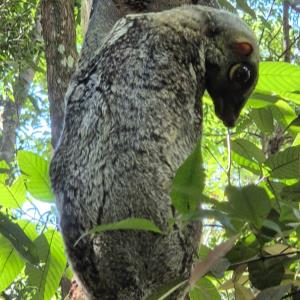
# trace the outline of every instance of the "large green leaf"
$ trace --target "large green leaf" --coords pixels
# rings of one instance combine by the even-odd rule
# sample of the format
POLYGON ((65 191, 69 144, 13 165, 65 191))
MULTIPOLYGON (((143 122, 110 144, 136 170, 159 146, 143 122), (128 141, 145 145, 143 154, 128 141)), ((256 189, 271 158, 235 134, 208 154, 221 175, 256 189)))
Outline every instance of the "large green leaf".
POLYGON ((263 188, 258 187, 254 185, 250 185, 242 188, 238 188, 231 186, 226 187, 226 192, 231 208, 230 215, 235 218, 242 220, 247 221, 257 228, 260 228, 263 224, 264 220, 268 215, 271 209, 271 205, 270 200, 266 192, 263 188))
POLYGON ((11 284, 21 271, 23 268, 25 263, 19 256, 16 252, 11 244, 7 239, 0 235, 0 288, 0 292, 4 290, 11 284))
POLYGON ((26 185, 28 190, 32 196, 39 200, 47 201, 51 203, 54 199, 51 189, 50 181, 48 172, 49 166, 48 162, 41 157, 34 153, 21 150, 23 151, 18 151, 17 157, 18 163, 22 173, 26 176, 27 180, 26 181, 26 185))
POLYGON ((249 141, 244 139, 239 138, 231 141, 231 147, 232 151, 236 153, 250 161, 254 161, 260 163, 262 163, 265 159, 264 153, 256 145, 249 141))
POLYGON ((274 178, 285 179, 296 178, 300 178, 300 164, 299 160, 300 154, 300 146, 295 146, 297 147, 290 147, 286 149, 271 156, 266 160, 265 165, 269 167, 270 169, 270 176, 274 178))
POLYGON ((0 213, 0 233, 8 240, 9 240, 12 245, 22 258, 34 264, 38 262, 37 249, 31 240, 24 232, 20 226, 16 223, 11 221, 8 217, 2 213, 0 213))
POLYGON ((247 102, 246 107, 257 108, 262 108, 273 104, 279 100, 280 100, 280 97, 273 94, 269 91, 259 90, 261 89, 255 89, 255 92, 253 93, 252 94, 247 102))
MULTIPOLYGON (((284 101, 280 100, 281 101, 278 101, 273 105, 270 108, 272 111, 273 116, 277 121, 284 128, 286 128, 290 125, 292 121, 296 119, 297 116, 294 110, 289 104, 284 101)), ((288 129, 290 133, 295 134, 299 132, 299 128, 291 127, 288 129)))
POLYGON ((190 299, 191 300, 218 300, 222 299, 216 288, 209 279, 205 278, 201 278, 191 290, 189 293, 190 299))
POLYGON ((251 161, 238 154, 234 152, 232 152, 232 157, 233 161, 237 163, 238 165, 251 172, 254 174, 259 175, 261 174, 261 169, 258 163, 254 161, 251 161))
POLYGON ((265 134, 273 134, 274 130, 273 118, 272 111, 269 107, 264 107, 266 108, 257 109, 253 109, 250 114, 250 116, 254 121, 258 128, 265 134))
POLYGON ((21 208, 26 199, 26 188, 25 188, 23 176, 19 176, 11 186, 9 186, 2 182, 0 182, 0 205, 1 205, 7 208, 21 208))
POLYGON ((58 287, 66 266, 66 257, 64 253, 63 241, 60 234, 56 231, 52 230, 48 230, 47 232, 41 235, 34 241, 36 245, 39 249, 39 253, 40 259, 42 263, 37 266, 30 264, 26 264, 26 273, 28 276, 29 284, 35 288, 35 292, 32 296, 32 300, 50 300, 55 293, 58 287))
POLYGON ((282 97, 287 100, 290 100, 300 105, 300 93, 299 95, 300 87, 300 67, 298 66, 283 62, 261 62, 260 65, 260 74, 258 83, 256 88, 262 90, 272 92, 282 97))
POLYGON ((201 201, 202 193, 204 186, 204 170, 202 166, 201 146, 200 141, 196 147, 192 154, 188 157, 179 169, 178 169, 172 184, 171 196, 172 202, 177 211, 181 213, 186 213, 197 210, 198 206, 201 201))
MULTIPOLYGON (((20 273, 25 265, 25 261, 19 256, 17 252, 13 246, 9 241, 9 240, 0 235, 0 292, 6 289, 14 280, 20 273)), ((35 230, 35 226, 28 221, 23 221, 21 220, 17 222, 22 229, 31 240, 35 238, 37 234, 35 230)))

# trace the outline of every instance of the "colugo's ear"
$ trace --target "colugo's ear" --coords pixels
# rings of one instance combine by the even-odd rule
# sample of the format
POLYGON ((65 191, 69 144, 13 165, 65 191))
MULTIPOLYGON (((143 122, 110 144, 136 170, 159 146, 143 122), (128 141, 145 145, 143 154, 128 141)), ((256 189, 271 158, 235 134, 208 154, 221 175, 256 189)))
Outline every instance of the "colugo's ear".
POLYGON ((248 42, 245 41, 241 42, 236 42, 234 45, 235 50, 237 54, 241 55, 248 56, 253 52, 253 46, 248 42))

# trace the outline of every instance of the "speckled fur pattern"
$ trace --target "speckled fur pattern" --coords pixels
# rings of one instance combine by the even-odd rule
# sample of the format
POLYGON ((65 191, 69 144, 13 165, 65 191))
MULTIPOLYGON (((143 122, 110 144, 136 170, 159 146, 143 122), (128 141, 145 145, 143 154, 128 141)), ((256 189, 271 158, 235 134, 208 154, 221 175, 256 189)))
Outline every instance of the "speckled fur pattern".
POLYGON ((215 28, 231 17, 239 26, 229 26, 229 30, 243 31, 244 25, 237 17, 228 13, 198 6, 190 6, 154 14, 130 15, 118 21, 99 50, 89 64, 78 70, 72 80, 66 98, 66 115, 63 133, 51 163, 50 174, 60 216, 60 224, 69 260, 80 281, 90 294, 90 299, 113 299, 128 300, 143 299, 156 291, 159 286, 180 277, 185 279, 189 276, 200 234, 200 224, 192 224, 180 230, 175 226, 172 232, 163 236, 149 232, 129 231, 117 231, 87 236, 74 246, 75 242, 83 233, 97 225, 115 222, 130 217, 137 217, 150 219, 165 232, 168 228, 168 220, 175 216, 169 197, 172 179, 177 169, 193 150, 201 135, 201 98, 205 89, 206 62, 209 56, 221 63, 224 59, 223 49, 216 45, 213 35, 215 28))

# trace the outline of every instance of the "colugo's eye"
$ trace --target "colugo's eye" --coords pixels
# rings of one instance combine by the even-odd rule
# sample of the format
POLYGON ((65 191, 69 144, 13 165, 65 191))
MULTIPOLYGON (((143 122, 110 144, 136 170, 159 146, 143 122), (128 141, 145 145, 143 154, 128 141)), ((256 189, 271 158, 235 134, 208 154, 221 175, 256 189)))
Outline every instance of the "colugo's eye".
POLYGON ((229 71, 229 79, 232 81, 234 81, 242 85, 243 84, 245 84, 250 80, 251 76, 251 72, 248 66, 244 64, 237 64, 233 66, 232 66, 230 70, 229 71))

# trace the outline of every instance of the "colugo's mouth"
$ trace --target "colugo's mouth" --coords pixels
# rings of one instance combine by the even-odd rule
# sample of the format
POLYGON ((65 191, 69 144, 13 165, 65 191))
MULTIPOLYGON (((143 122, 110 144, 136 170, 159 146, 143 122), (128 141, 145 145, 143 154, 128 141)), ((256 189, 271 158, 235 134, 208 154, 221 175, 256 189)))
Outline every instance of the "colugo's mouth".
POLYGON ((230 102, 229 99, 224 100, 226 99, 218 98, 220 99, 214 100, 215 112, 218 117, 223 123, 226 127, 230 128, 234 127, 239 117, 241 109, 245 105, 237 105, 237 103, 242 103, 244 104, 244 101, 231 101, 233 100, 232 98, 230 102))

